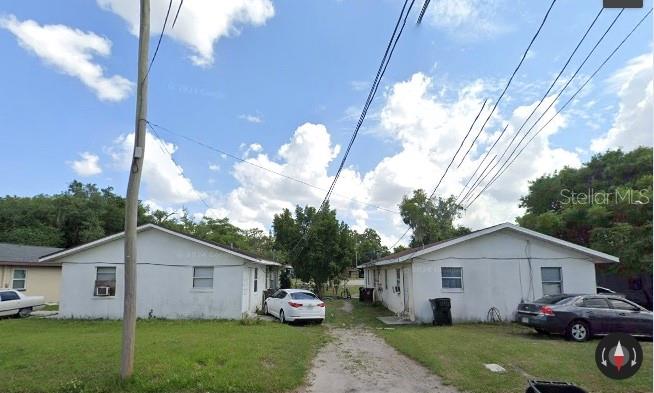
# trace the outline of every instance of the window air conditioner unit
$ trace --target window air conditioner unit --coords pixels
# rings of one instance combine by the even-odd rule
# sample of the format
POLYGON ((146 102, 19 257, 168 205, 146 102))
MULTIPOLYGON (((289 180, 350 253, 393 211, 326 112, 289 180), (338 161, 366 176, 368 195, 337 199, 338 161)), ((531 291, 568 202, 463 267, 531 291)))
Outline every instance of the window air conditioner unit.
POLYGON ((103 286, 101 287, 96 287, 95 294, 97 296, 110 296, 110 287, 103 286))

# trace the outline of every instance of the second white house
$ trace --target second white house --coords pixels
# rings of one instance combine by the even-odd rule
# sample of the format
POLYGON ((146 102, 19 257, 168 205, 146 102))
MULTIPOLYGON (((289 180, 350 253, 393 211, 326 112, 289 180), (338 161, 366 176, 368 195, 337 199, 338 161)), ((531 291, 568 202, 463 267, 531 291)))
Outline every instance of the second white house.
POLYGON ((374 298, 389 309, 408 320, 431 324, 433 317, 429 298, 450 298, 452 320, 456 322, 469 321, 486 321, 490 315, 506 320, 511 320, 520 301, 533 300, 549 294, 568 293, 596 293, 596 279, 595 264, 620 262, 616 257, 508 223, 504 223, 455 238, 403 251, 360 266, 364 271, 365 287, 374 288, 374 298))
MULTIPOLYGON (((237 319, 255 312, 261 306, 264 289, 277 288, 280 264, 234 248, 203 240, 152 224, 138 227, 137 248, 137 317, 184 318, 214 318, 237 319)), ((124 233, 119 233, 86 244, 54 253, 40 258, 41 262, 60 262, 62 267, 60 307, 59 315, 64 318, 122 318, 123 309, 124 255, 124 233)))

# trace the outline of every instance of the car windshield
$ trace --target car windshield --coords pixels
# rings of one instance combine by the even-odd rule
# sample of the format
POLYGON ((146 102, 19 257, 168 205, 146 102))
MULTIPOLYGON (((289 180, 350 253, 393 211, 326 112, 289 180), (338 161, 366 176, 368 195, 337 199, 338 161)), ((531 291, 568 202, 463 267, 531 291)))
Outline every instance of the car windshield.
POLYGON ((547 304, 551 305, 556 304, 562 304, 570 300, 573 296, 574 295, 559 294, 557 295, 548 295, 534 301, 534 303, 543 304, 547 304))
POLYGON ((318 298, 313 294, 308 292, 293 292, 295 293, 291 293, 291 298, 295 300, 313 300, 318 298))

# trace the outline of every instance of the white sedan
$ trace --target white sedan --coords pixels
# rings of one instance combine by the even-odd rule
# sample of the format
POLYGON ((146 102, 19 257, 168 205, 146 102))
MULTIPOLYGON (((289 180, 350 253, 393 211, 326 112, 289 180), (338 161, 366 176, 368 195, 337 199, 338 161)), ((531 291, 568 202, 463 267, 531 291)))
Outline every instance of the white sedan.
POLYGON ((41 308, 44 306, 44 296, 27 296, 17 290, 9 289, 0 289, 0 316, 6 316, 17 315, 20 317, 27 317, 33 310, 41 308))
POLYGON ((321 324, 325 317, 325 303, 310 291, 298 289, 280 289, 271 296, 266 299, 264 303, 264 313, 272 315, 276 317, 283 323, 297 321, 315 321, 321 324))

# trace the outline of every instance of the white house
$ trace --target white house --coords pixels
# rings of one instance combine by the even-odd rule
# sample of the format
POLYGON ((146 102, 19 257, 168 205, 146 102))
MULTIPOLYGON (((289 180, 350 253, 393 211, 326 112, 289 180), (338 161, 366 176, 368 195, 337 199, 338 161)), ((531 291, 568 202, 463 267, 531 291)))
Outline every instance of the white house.
MULTIPOLYGON (((280 264, 262 259, 250 253, 197 238, 152 224, 138 227, 137 242, 137 313, 139 317, 188 318, 215 318, 238 319, 247 314, 251 314, 261 307, 264 289, 277 287, 280 264)), ((124 233, 120 233, 42 257, 39 261, 61 263, 62 271, 59 316, 66 318, 122 318, 123 307, 124 259, 124 233)))
POLYGON ((503 320, 513 320, 517 305, 522 301, 538 299, 545 294, 566 293, 596 293, 595 264, 618 263, 619 258, 508 223, 504 223, 455 238, 396 253, 360 266, 364 269, 365 287, 375 288, 374 295, 376 300, 382 302, 388 309, 413 321, 430 324, 434 317, 428 300, 432 298, 450 298, 452 319, 456 322, 469 321, 485 321, 491 308, 498 310, 503 320))

